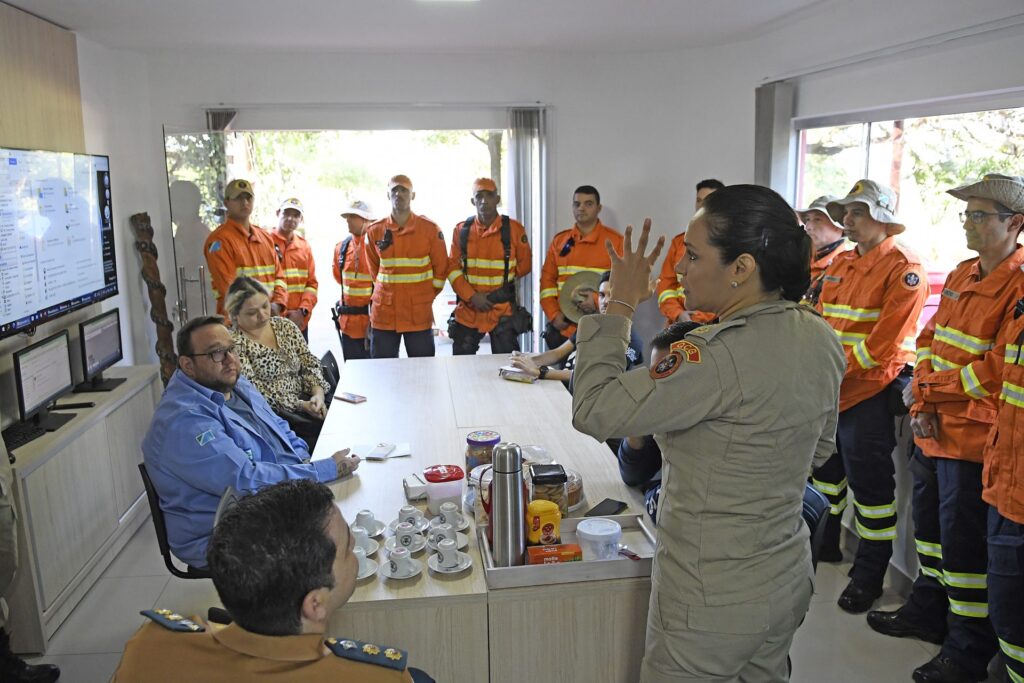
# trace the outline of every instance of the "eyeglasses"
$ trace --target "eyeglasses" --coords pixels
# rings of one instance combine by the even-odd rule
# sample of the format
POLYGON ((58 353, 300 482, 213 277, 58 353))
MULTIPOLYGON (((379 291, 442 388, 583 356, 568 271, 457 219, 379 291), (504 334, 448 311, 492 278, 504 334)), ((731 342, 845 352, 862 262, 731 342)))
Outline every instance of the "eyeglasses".
POLYGON ((978 210, 973 211, 961 212, 959 214, 960 221, 965 223, 968 219, 975 225, 980 225, 984 224, 988 216, 998 216, 1002 219, 1014 215, 1012 212, 1008 213, 1000 212, 986 212, 978 210))
POLYGON ((203 356, 207 356, 215 363, 223 363, 228 354, 237 357, 238 353, 235 344, 225 349, 219 349, 204 353, 184 354, 192 358, 203 356))

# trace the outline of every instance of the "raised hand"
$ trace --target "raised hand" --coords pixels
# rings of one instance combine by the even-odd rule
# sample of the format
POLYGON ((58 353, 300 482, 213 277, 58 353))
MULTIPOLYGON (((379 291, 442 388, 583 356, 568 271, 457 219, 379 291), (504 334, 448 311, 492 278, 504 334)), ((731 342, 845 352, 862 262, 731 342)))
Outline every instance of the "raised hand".
POLYGON ((605 243, 611 262, 611 274, 609 283, 610 293, 609 313, 624 313, 623 309, 635 309, 636 305, 653 296, 657 279, 653 277, 654 267, 665 243, 665 237, 661 236, 650 253, 645 255, 650 236, 651 218, 646 218, 644 222, 635 252, 632 246, 633 225, 626 227, 622 256, 617 255, 610 241, 605 243))

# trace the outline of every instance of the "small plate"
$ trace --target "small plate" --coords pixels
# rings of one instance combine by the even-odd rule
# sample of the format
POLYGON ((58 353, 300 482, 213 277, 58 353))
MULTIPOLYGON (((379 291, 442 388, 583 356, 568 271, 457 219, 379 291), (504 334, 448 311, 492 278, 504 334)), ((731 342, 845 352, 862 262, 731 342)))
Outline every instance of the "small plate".
POLYGON ((379 520, 375 520, 375 525, 374 529, 367 529, 368 536, 371 538, 377 538, 381 536, 384 532, 387 527, 387 525, 379 520))
POLYGON ((415 569, 411 574, 399 576, 390 574, 390 563, 385 561, 381 563, 379 574, 385 578, 395 580, 403 580, 412 578, 420 574, 422 570, 422 563, 413 559, 415 565, 415 569))
POLYGON ((379 542, 370 538, 367 545, 366 549, 366 556, 369 557, 373 555, 378 551, 380 546, 379 542))
MULTIPOLYGON (((424 516, 419 524, 414 527, 417 532, 421 533, 429 527, 430 523, 424 516)), ((395 532, 396 528, 400 521, 399 518, 391 521, 388 525, 388 527, 391 532, 395 532)))
MULTIPOLYGON (((469 527, 470 523, 467 515, 463 514, 462 517, 462 524, 457 527, 455 531, 460 532, 467 530, 469 527)), ((436 517, 430 520, 430 527, 435 527, 441 525, 440 517, 436 517)))
POLYGON ((357 580, 362 580, 374 575, 378 571, 379 565, 375 560, 367 559, 365 570, 361 572, 357 575, 357 580))
MULTIPOLYGON (((408 548, 409 552, 413 554, 420 552, 427 546, 427 541, 422 535, 416 535, 412 543, 408 548)), ((384 546, 385 550, 389 552, 394 550, 397 545, 397 538, 393 536, 386 539, 384 546)))
MULTIPOLYGON (((465 533, 457 532, 456 535, 457 549, 460 550, 468 546, 468 537, 465 533)), ((427 539, 426 544, 431 550, 436 551, 438 550, 437 546, 431 540, 427 539)))
POLYGON ((464 571, 472 566, 472 559, 470 555, 465 553, 459 553, 460 562, 456 567, 450 568, 444 568, 439 565, 440 556, 436 554, 430 556, 427 561, 429 569, 436 572, 444 574, 454 574, 464 571))

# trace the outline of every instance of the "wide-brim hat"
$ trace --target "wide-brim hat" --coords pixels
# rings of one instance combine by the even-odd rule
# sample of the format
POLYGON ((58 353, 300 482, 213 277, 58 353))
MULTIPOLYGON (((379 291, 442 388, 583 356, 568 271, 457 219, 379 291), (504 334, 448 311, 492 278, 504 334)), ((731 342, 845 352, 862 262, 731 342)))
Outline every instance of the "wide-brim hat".
POLYGON ((998 174, 986 174, 981 180, 963 185, 947 190, 947 193, 959 199, 966 201, 972 197, 991 200, 999 203, 1007 207, 1016 213, 1024 213, 1024 177, 998 174))
POLYGON ((837 222, 828 211, 828 204, 839 199, 837 195, 823 195, 813 200, 807 208, 796 209, 797 213, 800 214, 816 211, 823 213, 836 228, 843 229, 841 222, 837 222))
POLYGON ((601 273, 590 271, 580 271, 570 276, 562 285, 559 295, 559 306, 561 311, 566 318, 574 323, 579 321, 582 317, 596 312, 596 296, 600 286, 601 273))
POLYGON ((899 234, 905 231, 905 227, 895 215, 897 196, 892 189, 869 179, 860 179, 845 197, 831 201, 827 205, 827 212, 833 221, 841 223, 847 205, 857 202, 865 204, 871 217, 878 222, 887 224, 887 234, 892 235, 899 234))

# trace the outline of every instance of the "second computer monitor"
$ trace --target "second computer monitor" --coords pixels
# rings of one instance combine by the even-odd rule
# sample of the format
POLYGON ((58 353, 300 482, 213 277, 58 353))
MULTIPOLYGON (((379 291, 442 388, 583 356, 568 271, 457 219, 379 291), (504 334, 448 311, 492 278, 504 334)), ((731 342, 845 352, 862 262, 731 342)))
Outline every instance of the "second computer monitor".
POLYGON ((74 389, 76 393, 109 391, 125 381, 123 378, 112 378, 104 379, 102 372, 123 358, 120 330, 119 309, 114 309, 79 324, 79 331, 83 373, 85 381, 74 389))
POLYGON ((51 402, 73 389, 73 382, 70 359, 69 336, 65 329, 58 333, 14 353, 13 360, 21 422, 31 421, 49 431, 54 431, 66 422, 73 418, 74 414, 49 413, 47 409, 51 402))

